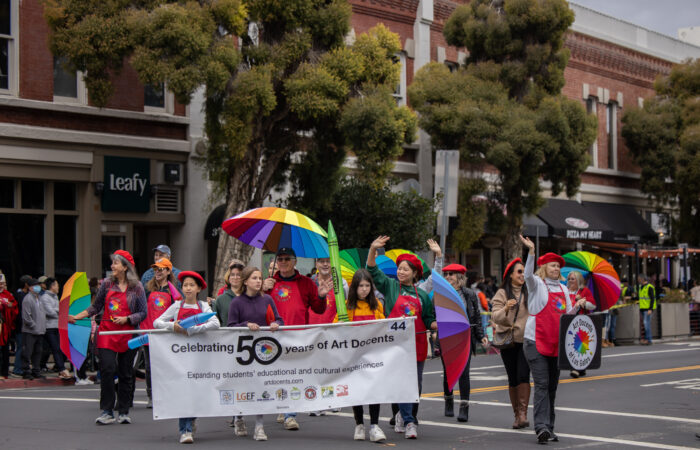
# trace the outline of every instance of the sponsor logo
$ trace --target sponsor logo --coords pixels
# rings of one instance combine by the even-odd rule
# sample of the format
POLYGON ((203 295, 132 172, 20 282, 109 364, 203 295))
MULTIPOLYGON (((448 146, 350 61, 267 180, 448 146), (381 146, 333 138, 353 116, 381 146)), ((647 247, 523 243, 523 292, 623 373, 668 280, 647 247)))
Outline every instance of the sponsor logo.
POLYGON ((577 370, 585 370, 591 363, 595 354, 598 343, 598 339, 595 327, 590 317, 583 315, 579 315, 574 318, 567 328, 565 339, 565 345, 566 357, 573 368, 577 370))
POLYGON ((276 396, 278 400, 286 400, 288 396, 288 392, 285 389, 281 388, 276 391, 276 396))
POLYGON ((300 389, 296 387, 292 387, 290 391, 290 398, 293 400, 299 400, 301 397, 301 391, 300 389))
POLYGON ((250 402, 255 401, 255 393, 253 392, 240 392, 236 393, 235 398, 237 402, 250 402))
POLYGON ((257 361, 263 364, 270 363, 276 359, 280 353, 281 349, 280 345, 274 339, 268 338, 261 338, 257 339, 254 345, 254 349, 257 361))
POLYGON ((336 388, 336 395, 337 397, 348 396, 349 394, 348 389, 348 385, 337 385, 336 388))
POLYGON ((309 386, 305 388, 304 393, 306 400, 312 400, 316 399, 317 395, 317 388, 313 386, 309 386))
POLYGON ((270 401, 274 400, 274 399, 270 393, 270 392, 267 391, 263 391, 263 392, 260 397, 262 398, 258 398, 257 401, 270 401))
POLYGON ((581 219, 573 217, 567 217, 566 219, 565 217, 565 222, 570 226, 580 229, 587 229, 589 228, 589 224, 585 221, 581 219))
POLYGON ((333 386, 322 386, 321 388, 321 392, 322 398, 329 398, 334 396, 334 390, 333 386))
POLYGON ((223 405, 233 405, 234 403, 234 391, 230 390, 221 390, 219 391, 220 397, 220 404, 223 405))

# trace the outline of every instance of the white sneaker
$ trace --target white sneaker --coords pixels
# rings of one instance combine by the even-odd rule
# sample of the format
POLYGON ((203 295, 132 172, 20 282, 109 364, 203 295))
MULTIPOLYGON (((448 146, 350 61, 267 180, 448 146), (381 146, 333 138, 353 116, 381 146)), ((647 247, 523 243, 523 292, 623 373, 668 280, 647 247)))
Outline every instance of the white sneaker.
POLYGON ((408 423, 405 428, 405 438, 408 439, 416 439, 417 437, 417 426, 413 423, 408 423))
POLYGON ((278 414, 277 419, 276 418, 277 423, 284 423, 285 419, 285 418, 284 414, 278 414))
POLYGON ((395 424, 394 429, 396 433, 404 433, 406 430, 404 426, 404 422, 402 417, 400 411, 396 414, 395 419, 395 424))
POLYGON ((309 413, 309 416, 325 416, 326 414, 326 412, 324 411, 311 411, 313 412, 309 413))
POLYGON ((372 442, 381 442, 386 440, 386 437, 384 433, 378 425, 372 425, 371 424, 369 434, 371 443, 372 442))
POLYGON ((95 420, 96 424, 101 425, 105 425, 112 424, 116 421, 115 420, 114 416, 106 413, 103 413, 95 420))
POLYGON ((360 425, 356 425, 354 432, 354 440, 365 440, 365 429, 363 424, 358 424, 360 425))
POLYGON ((295 418, 293 417, 289 417, 284 420, 284 428, 287 430, 299 430, 299 426, 295 418))
POLYGON ((190 444, 194 442, 193 438, 192 433, 187 432, 180 434, 180 438, 179 442, 182 444, 190 444))
POLYGON ((79 385, 80 386, 89 384, 91 384, 86 381, 90 381, 87 379, 78 379, 75 383, 75 385, 79 385))
POLYGON ((124 414, 119 414, 118 419, 118 423, 123 424, 131 424, 132 422, 131 418, 128 415, 124 414))
POLYGON ((267 439, 267 435, 265 434, 263 426, 256 426, 254 432, 254 440, 259 441, 266 441, 267 439))
POLYGON ((247 436, 247 430, 245 421, 242 419, 236 419, 234 423, 234 431, 236 436, 241 436, 239 437, 247 436))

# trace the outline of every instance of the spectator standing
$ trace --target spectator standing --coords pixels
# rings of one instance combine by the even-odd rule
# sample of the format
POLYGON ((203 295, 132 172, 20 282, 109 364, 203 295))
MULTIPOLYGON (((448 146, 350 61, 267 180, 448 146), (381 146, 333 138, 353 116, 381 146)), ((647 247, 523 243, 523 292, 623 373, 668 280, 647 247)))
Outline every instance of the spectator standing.
POLYGON ((640 274, 640 284, 641 286, 638 291, 639 293, 639 304, 640 318, 643 323, 644 329, 644 335, 640 341, 642 345, 652 345, 652 337, 651 324, 653 311, 657 309, 657 299, 654 286, 649 282, 649 278, 644 274, 640 274))
POLYGON ((42 345, 46 328, 46 315, 39 297, 41 290, 40 282, 36 279, 30 279, 27 284, 30 288, 29 292, 23 297, 22 318, 23 347, 22 360, 23 379, 45 378, 40 371, 40 360, 42 352, 42 345))
MULTIPOLYGON (((154 253, 154 263, 157 263, 161 259, 165 258, 172 262, 171 251, 170 247, 164 244, 161 244, 153 249, 154 253)), ((144 272, 141 278, 141 284, 145 287, 150 280, 156 275, 152 266, 146 272, 144 272)), ((176 279, 181 271, 181 270, 177 268, 173 267, 171 272, 176 279)))
POLYGON ((0 375, 3 379, 7 379, 9 375, 9 367, 10 339, 15 327, 15 322, 18 311, 17 303, 11 292, 7 290, 7 284, 5 275, 0 272, 0 326, 2 327, 0 330, 0 375))
POLYGON ((54 369, 59 372, 59 377, 63 379, 70 379, 72 375, 65 369, 65 357, 60 348, 60 340, 58 328, 59 300, 57 296, 59 289, 59 284, 56 279, 49 277, 45 280, 46 289, 40 296, 41 303, 46 315, 46 332, 44 336, 44 344, 49 348, 54 360, 54 369))
POLYGON ((23 275, 20 279, 21 288, 16 291, 15 297, 17 302, 18 312, 15 321, 15 333, 14 337, 15 341, 15 351, 14 366, 12 374, 19 377, 23 375, 22 367, 23 339, 22 330, 23 326, 22 319, 22 306, 23 298, 26 296, 30 289, 28 283, 33 278, 29 275, 23 275))

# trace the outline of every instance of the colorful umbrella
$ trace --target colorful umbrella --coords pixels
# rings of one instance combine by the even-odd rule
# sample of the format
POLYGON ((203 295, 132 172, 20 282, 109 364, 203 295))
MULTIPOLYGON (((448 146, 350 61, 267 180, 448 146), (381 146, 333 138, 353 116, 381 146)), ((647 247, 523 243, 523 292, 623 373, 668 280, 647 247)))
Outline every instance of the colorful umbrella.
POLYGON ((565 278, 573 270, 580 271, 587 281, 587 286, 592 292, 596 300, 599 310, 603 311, 608 309, 616 303, 620 295, 621 289, 619 276, 611 264, 601 257, 593 253, 582 251, 576 251, 562 255, 566 262, 566 266, 562 270, 562 274, 565 278))
POLYGON ((437 273, 433 273, 432 277, 434 294, 433 298, 438 328, 438 334, 449 390, 453 389, 466 366, 469 359, 471 340, 470 324, 466 312, 465 306, 459 293, 441 276, 437 273))
MULTIPOLYGON (((395 249, 386 251, 385 256, 391 260, 396 266, 396 261, 399 256, 406 253, 413 255, 417 257, 421 263, 423 267, 423 279, 427 278, 431 271, 429 267, 423 259, 418 255, 414 252, 402 249, 395 249)), ((395 270, 394 268, 394 273, 393 277, 396 278, 395 270)))
POLYGON ((311 219, 299 213, 287 209, 272 207, 263 207, 249 210, 226 220, 222 224, 223 230, 232 236, 251 246, 275 252, 284 247, 292 248, 298 257, 317 258, 329 257, 326 231, 311 219))
POLYGON ((339 254, 341 265, 341 275, 348 284, 351 284, 352 278, 355 272, 360 268, 364 268, 366 264, 367 256, 370 249, 354 248, 341 250, 339 254))
POLYGON ((72 363, 76 371, 81 367, 86 357, 91 331, 91 323, 90 319, 77 320, 75 324, 68 323, 68 316, 78 314, 90 306, 91 302, 91 295, 86 274, 82 272, 76 272, 65 283, 59 305, 59 326, 60 348, 72 363))

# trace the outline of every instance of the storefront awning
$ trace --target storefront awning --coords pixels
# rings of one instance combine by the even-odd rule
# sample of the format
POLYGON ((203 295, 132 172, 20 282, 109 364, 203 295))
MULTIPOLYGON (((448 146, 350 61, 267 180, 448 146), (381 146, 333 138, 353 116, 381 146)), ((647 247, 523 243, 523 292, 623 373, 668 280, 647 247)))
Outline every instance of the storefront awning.
POLYGON ((614 233, 614 241, 630 243, 637 242, 653 242, 658 240, 658 236, 642 216, 637 212, 633 206, 628 205, 593 202, 583 202, 583 206, 588 210, 592 210, 601 220, 607 223, 614 233))
POLYGON ((219 234, 221 231, 221 225, 225 218, 225 211, 226 205, 224 204, 215 208, 210 214, 205 225, 204 232, 204 240, 209 240, 218 238, 219 234))
POLYGON ((544 238, 549 237, 549 226, 535 215, 527 215, 523 217, 523 235, 530 237, 537 237, 544 238))
POLYGON ((607 221, 602 220, 598 215, 593 208, 587 208, 583 205, 575 201, 558 199, 548 199, 545 207, 540 210, 538 214, 539 218, 549 225, 550 229, 552 235, 569 239, 577 239, 597 241, 614 241, 615 231, 609 226, 607 221))

